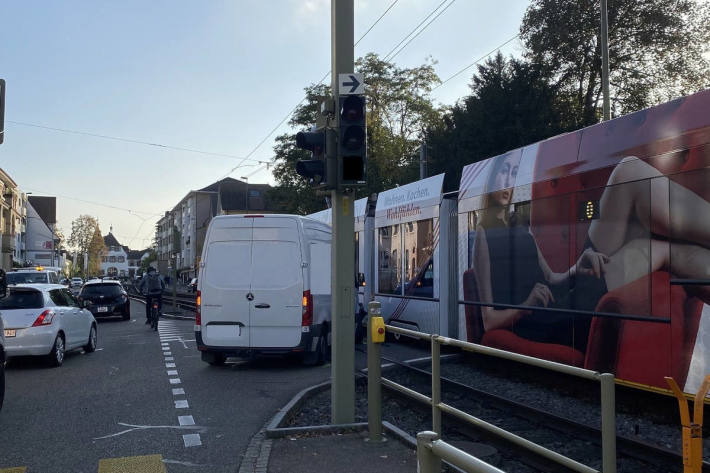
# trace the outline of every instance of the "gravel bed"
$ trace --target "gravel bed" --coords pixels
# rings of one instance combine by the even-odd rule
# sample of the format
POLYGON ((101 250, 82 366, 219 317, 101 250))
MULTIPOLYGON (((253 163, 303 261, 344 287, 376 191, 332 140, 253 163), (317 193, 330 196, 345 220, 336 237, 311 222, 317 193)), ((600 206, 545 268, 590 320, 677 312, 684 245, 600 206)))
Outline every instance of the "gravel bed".
MULTIPOLYGON (((390 422, 414 437, 418 432, 431 429, 431 419, 430 410, 413 407, 410 403, 402 400, 398 397, 389 396, 383 387, 383 420, 390 422)), ((297 414, 286 422, 286 426, 289 427, 330 424, 331 415, 330 411, 331 401, 331 391, 327 389, 306 400, 297 414)), ((481 458, 508 473, 537 473, 541 471, 533 468, 504 453, 497 451, 491 457, 481 458)), ((367 422, 367 388, 365 384, 359 382, 356 386, 355 413, 355 422, 367 422)), ((468 434, 464 435, 454 428, 449 428, 444 424, 443 429, 443 437, 446 441, 451 443, 476 441, 486 445, 487 440, 480 438, 473 438, 468 434)))
MULTIPOLYGON (((601 417, 599 391, 599 384, 591 382, 579 382, 575 389, 554 389, 538 383, 532 383, 528 380, 520 381, 514 376, 504 376, 488 373, 464 362, 465 363, 442 363, 441 370, 442 376, 474 387, 478 389, 497 394, 511 400, 554 413, 558 415, 597 427, 601 426, 601 417)), ((660 402, 648 407, 649 411, 643 412, 643 399, 650 398, 647 393, 637 393, 635 400, 632 392, 631 400, 636 403, 629 407, 629 395, 617 396, 617 434, 631 438, 635 438, 679 452, 682 447, 682 437, 677 404, 671 399, 657 399, 660 395, 650 395, 660 402), (661 415, 652 409, 660 409, 659 404, 666 410, 672 410, 668 415, 661 415)), ((710 460, 710 446, 704 441, 703 453, 705 461, 710 460)), ((566 377, 560 379, 565 383, 571 383, 572 379, 566 377)), ((703 436, 707 440, 707 432, 703 436)))

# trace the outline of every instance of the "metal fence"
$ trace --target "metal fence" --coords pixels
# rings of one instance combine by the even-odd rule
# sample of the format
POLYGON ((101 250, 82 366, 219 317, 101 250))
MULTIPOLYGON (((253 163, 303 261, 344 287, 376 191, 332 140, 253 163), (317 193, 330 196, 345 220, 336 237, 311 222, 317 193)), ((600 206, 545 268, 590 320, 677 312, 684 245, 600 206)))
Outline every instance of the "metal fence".
MULTIPOLYGON (((383 385, 429 405, 432 409, 432 431, 440 437, 442 413, 446 413, 456 418, 574 471, 585 473, 599 473, 599 471, 482 420, 441 401, 441 386, 440 355, 441 345, 448 345, 472 352, 505 359, 599 382, 601 387, 602 472, 607 473, 616 473, 616 444, 615 387, 613 374, 603 373, 536 358, 433 334, 419 332, 388 325, 380 322, 385 331, 422 340, 431 340, 431 398, 386 378, 381 377, 381 343, 373 343, 373 325, 378 323, 373 314, 379 314, 379 303, 371 302, 368 323, 368 418, 371 441, 380 441, 382 437, 381 386, 383 385)), ((445 448, 442 443, 438 447, 430 449, 433 453, 448 451, 449 446, 445 448)), ((474 470, 467 470, 473 472, 494 470, 474 470)))

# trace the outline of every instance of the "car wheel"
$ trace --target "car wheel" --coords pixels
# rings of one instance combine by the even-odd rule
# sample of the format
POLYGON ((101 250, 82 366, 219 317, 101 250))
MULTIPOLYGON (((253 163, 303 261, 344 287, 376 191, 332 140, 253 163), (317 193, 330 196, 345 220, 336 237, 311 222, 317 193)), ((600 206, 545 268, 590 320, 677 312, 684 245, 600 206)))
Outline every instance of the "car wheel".
POLYGON ((60 367, 63 363, 65 355, 65 342, 62 334, 60 332, 56 338, 53 346, 48 356, 48 360, 51 367, 60 367))
POLYGON ((124 310, 123 319, 125 321, 130 320, 130 310, 128 307, 124 310))
POLYGON ((87 344, 83 348, 85 353, 91 353, 95 351, 97 346, 97 330, 96 325, 92 324, 90 331, 89 338, 87 344))
POLYGON ((219 366, 224 365, 226 360, 226 356, 221 353, 207 352, 202 352, 201 359, 206 362, 212 366, 219 366))
POLYGON ((322 334, 319 338, 315 351, 305 353, 303 356, 303 364, 310 366, 323 365, 326 361, 328 353, 327 337, 327 333, 323 330, 322 334))

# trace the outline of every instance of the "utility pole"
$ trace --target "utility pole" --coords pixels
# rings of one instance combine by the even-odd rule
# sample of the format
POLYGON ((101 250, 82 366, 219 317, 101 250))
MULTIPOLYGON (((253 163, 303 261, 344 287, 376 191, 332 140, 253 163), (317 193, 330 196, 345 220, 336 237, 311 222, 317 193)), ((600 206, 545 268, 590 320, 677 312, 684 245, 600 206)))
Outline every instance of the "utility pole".
MULTIPOLYGON (((355 400, 354 359, 354 236, 353 193, 341 187, 331 191, 332 213, 332 333, 331 404, 332 423, 341 424, 354 422, 355 400)), ((339 74, 354 73, 354 0, 331 0, 331 76, 332 94, 336 99, 339 95, 339 74)), ((335 113, 336 128, 340 127, 340 113, 335 113)))
POLYGON ((610 120, 610 108, 609 85, 609 60, 608 35, 607 0, 601 0, 601 44, 602 66, 602 78, 603 100, 603 120, 605 121, 610 120))
POLYGON ((426 178, 427 176, 426 150, 426 141, 423 137, 420 149, 420 180, 426 178))

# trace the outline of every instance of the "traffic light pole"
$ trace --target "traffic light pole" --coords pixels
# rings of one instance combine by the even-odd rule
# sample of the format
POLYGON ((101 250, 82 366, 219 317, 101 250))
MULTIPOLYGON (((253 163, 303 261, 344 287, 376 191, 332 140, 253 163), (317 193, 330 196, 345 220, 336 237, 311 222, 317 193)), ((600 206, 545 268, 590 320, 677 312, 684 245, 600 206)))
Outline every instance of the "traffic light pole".
MULTIPOLYGON (((354 366, 354 233, 354 222, 352 193, 346 192, 342 189, 335 189, 331 193, 332 205, 332 326, 331 411, 333 424, 354 423, 355 397, 354 366)), ((354 0, 331 0, 331 80, 333 97, 338 97, 338 78, 340 73, 354 73, 354 0)), ((336 127, 340 127, 340 113, 335 113, 336 127)))

